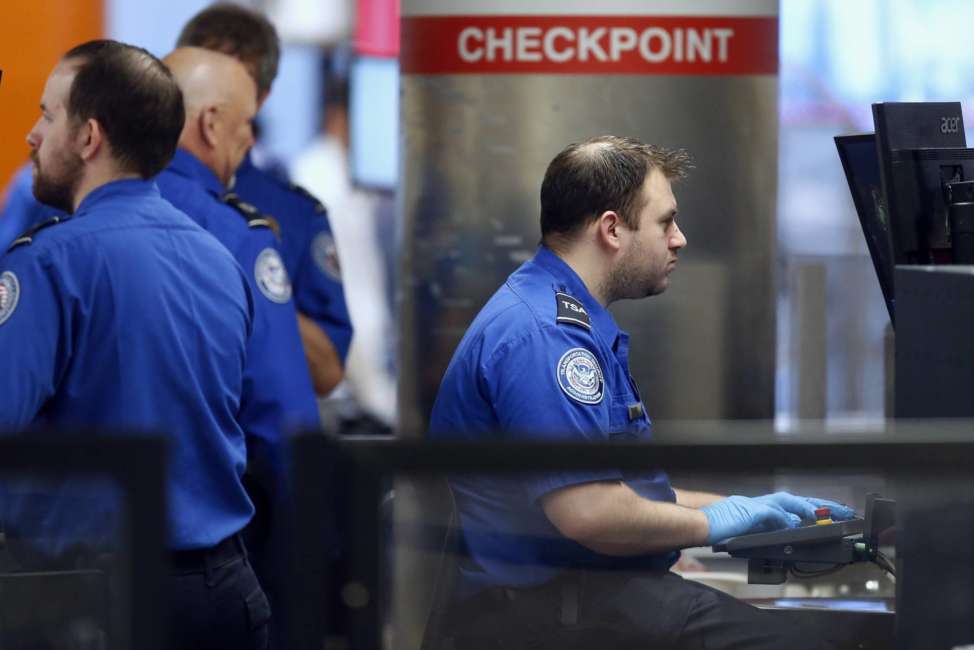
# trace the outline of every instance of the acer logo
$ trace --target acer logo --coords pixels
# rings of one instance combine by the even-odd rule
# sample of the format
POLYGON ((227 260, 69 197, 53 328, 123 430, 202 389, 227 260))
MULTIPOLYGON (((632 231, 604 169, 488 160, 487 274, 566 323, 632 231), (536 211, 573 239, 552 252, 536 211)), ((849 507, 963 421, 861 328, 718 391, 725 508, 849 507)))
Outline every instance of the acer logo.
POLYGON ((581 307, 575 304, 568 301, 561 301, 565 308, 573 312, 585 314, 585 310, 581 307))
POLYGON ((940 129, 943 134, 950 134, 957 133, 959 130, 960 117, 942 117, 941 120, 940 129))

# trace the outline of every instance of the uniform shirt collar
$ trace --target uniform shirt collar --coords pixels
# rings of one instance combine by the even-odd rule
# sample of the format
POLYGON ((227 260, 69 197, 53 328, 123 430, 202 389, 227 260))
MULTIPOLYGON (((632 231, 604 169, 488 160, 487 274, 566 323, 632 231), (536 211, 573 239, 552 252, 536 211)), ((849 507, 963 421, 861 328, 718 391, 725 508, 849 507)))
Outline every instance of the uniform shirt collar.
POLYGON ((238 173, 242 172, 248 173, 256 168, 252 158, 252 149, 248 150, 240 164, 238 168, 238 173))
MULTIPOLYGON (((620 330, 613 317, 591 294, 586 286, 579 276, 569 265, 550 249, 542 244, 539 248, 534 258, 536 264, 553 276, 554 280, 552 287, 555 291, 564 292, 581 301, 588 313, 595 330, 615 349, 620 335, 625 333, 620 330)), ((628 336, 623 337, 628 341, 628 336)))
POLYGON ((154 180, 137 179, 124 179, 109 182, 98 187, 85 196, 74 213, 73 217, 79 217, 101 203, 118 198, 129 198, 141 196, 159 196, 159 191, 154 180))
POLYGON ((207 192, 217 197, 222 197, 227 190, 213 171, 195 156, 183 148, 178 148, 170 165, 169 169, 180 175, 194 180, 202 185, 207 192))

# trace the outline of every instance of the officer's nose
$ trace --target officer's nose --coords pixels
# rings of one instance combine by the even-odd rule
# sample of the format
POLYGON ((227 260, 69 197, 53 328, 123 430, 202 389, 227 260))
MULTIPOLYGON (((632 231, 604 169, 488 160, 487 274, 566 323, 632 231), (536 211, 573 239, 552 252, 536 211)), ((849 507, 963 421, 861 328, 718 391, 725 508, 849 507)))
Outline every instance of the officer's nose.
POLYGON ((675 232, 674 233, 670 240, 670 245, 671 249, 678 250, 683 248, 688 244, 686 237, 680 229, 679 226, 674 223, 675 232))
POLYGON ((38 132, 38 124, 40 121, 39 119, 37 124, 36 122, 26 137, 26 141, 30 148, 36 150, 40 146, 42 139, 38 132))

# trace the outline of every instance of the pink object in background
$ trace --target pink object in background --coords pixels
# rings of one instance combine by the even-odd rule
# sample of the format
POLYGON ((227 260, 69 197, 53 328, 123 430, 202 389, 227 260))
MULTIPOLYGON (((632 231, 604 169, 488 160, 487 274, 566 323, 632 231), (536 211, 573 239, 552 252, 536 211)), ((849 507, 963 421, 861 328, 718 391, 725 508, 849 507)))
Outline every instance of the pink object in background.
POLYGON ((356 54, 367 56, 398 58, 400 46, 399 33, 400 0, 357 0, 356 13, 356 24, 354 44, 356 54))

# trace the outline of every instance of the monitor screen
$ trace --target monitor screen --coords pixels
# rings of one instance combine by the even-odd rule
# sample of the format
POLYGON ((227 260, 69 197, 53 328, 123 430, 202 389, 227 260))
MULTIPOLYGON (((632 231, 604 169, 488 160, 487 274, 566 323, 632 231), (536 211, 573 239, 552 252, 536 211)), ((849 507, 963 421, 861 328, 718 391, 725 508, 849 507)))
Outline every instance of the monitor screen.
POLYGON ((835 136, 835 142, 859 219, 891 320, 894 312, 895 298, 893 288, 894 267, 889 217, 881 182, 879 162, 874 134, 835 136))

